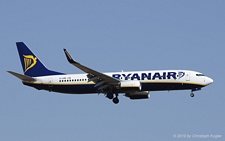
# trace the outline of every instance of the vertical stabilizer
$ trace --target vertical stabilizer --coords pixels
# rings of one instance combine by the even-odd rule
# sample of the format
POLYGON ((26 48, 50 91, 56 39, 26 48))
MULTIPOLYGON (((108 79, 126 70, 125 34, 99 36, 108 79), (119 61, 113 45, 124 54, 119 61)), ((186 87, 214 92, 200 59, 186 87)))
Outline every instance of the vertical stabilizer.
POLYGON ((33 77, 41 76, 54 75, 63 74, 58 72, 52 71, 46 68, 41 62, 32 52, 23 42, 16 42, 16 43, 20 58, 23 70, 25 75, 33 77))

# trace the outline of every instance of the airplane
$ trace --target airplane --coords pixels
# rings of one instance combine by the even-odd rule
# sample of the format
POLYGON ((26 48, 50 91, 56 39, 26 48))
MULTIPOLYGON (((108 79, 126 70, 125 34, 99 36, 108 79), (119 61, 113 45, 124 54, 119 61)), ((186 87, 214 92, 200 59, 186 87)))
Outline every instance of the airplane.
POLYGON ((23 42, 16 42, 16 44, 24 73, 25 74, 21 74, 11 71, 6 71, 8 72, 21 80, 24 85, 36 88, 38 90, 46 90, 50 92, 54 92, 70 94, 87 94, 100 93, 104 94, 107 98, 112 100, 116 104, 120 103, 118 97, 121 92, 125 96, 133 100, 140 99, 146 99, 150 98, 150 91, 160 91, 183 90, 191 90, 190 96, 194 98, 194 91, 202 90, 201 88, 213 83, 213 79, 210 78, 199 72, 188 70, 165 70, 143 71, 116 72, 102 73, 93 69, 83 65, 73 59, 66 49, 63 50, 69 63, 73 65, 84 72, 84 74, 67 74, 51 70, 45 67, 41 61, 32 52, 23 42))

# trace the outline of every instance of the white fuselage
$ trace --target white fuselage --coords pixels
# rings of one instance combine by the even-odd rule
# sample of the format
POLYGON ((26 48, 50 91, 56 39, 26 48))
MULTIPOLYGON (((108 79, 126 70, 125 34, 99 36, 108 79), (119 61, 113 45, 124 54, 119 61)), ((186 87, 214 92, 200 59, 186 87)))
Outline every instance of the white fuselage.
MULTIPOLYGON (((109 76, 120 80, 121 81, 139 81, 142 85, 142 91, 149 91, 170 90, 175 90, 190 89, 194 90, 196 88, 200 88, 210 84, 214 81, 213 80, 199 72, 186 70, 156 70, 154 71, 139 71, 123 72, 119 72, 103 73, 109 76)), ((96 87, 94 82, 88 80, 87 74, 68 74, 64 75, 55 75, 49 76, 35 77, 36 81, 31 83, 29 82, 23 82, 28 85, 39 86, 35 88, 65 93, 72 93, 76 94, 81 93, 97 93, 98 91, 96 87), (65 89, 62 87, 65 86, 65 89)), ((119 90, 116 91, 120 92, 119 90)), ((123 92, 125 91, 120 91, 123 92)))

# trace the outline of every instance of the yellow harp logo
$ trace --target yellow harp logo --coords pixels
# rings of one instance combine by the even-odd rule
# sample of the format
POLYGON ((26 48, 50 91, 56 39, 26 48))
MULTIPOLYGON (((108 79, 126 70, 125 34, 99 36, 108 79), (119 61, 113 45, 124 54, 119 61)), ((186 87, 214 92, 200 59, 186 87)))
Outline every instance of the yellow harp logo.
POLYGON ((37 62, 37 58, 31 55, 23 55, 24 57, 24 72, 28 71, 30 69, 35 66, 35 65, 37 62))

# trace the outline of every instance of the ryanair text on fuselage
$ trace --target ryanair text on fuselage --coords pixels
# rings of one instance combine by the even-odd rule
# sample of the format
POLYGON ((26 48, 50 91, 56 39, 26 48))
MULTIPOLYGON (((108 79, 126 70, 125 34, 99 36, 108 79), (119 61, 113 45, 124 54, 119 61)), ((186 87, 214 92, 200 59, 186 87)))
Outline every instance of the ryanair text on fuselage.
POLYGON ((118 79, 123 78, 125 80, 153 80, 157 79, 161 80, 170 79, 178 79, 182 78, 185 74, 184 72, 160 72, 162 73, 158 72, 154 72, 156 73, 132 73, 124 74, 126 73, 120 74, 114 74, 111 76, 118 79))

